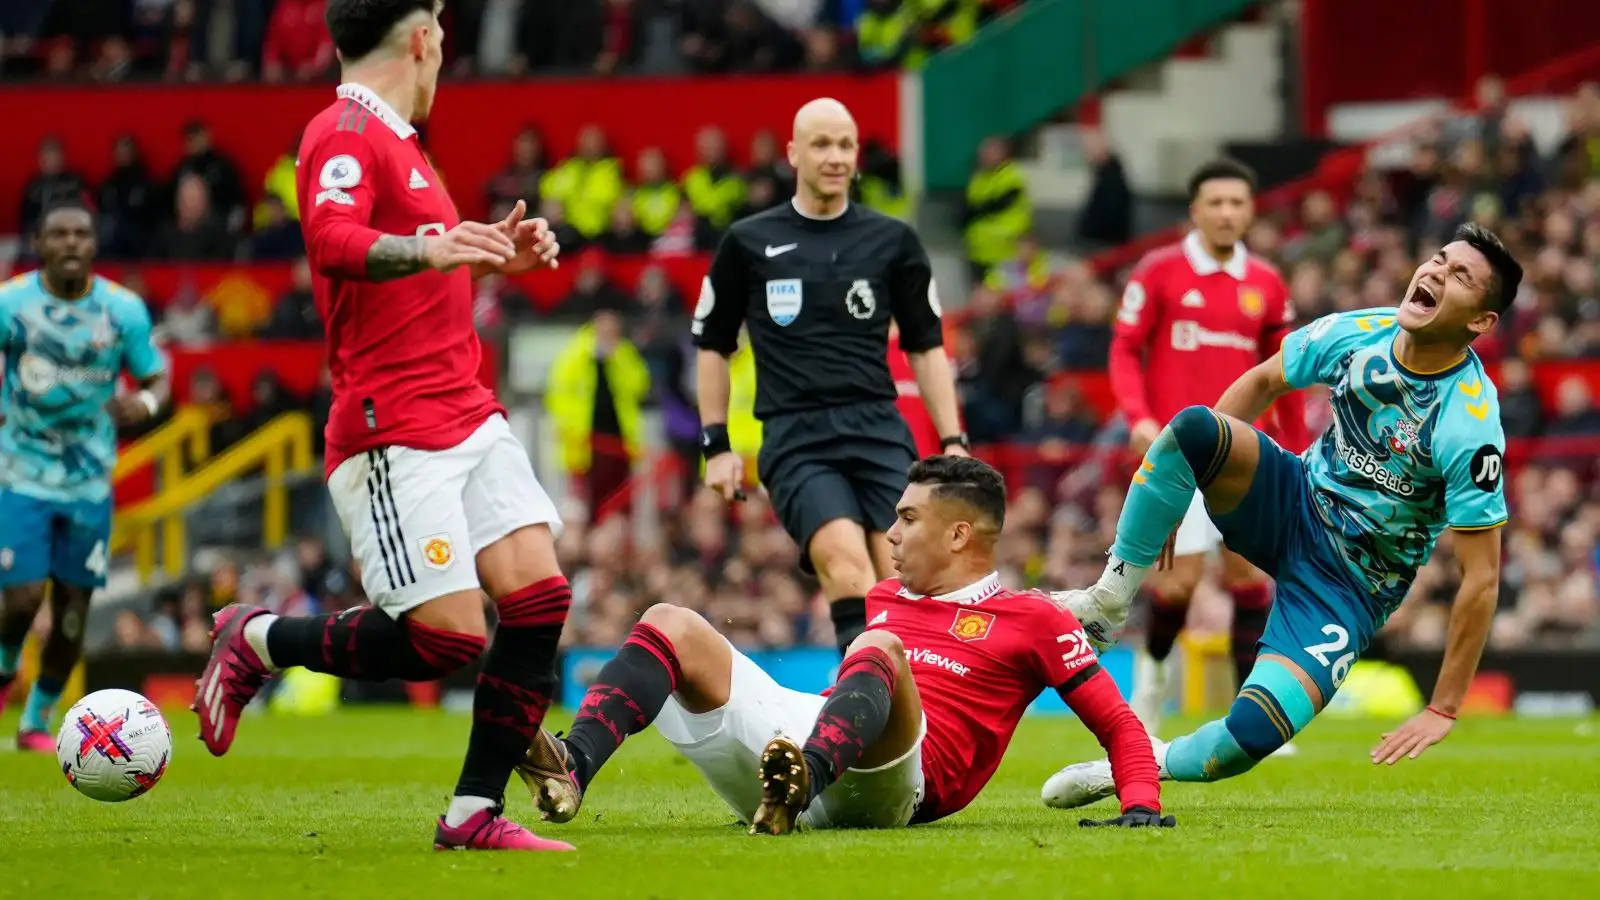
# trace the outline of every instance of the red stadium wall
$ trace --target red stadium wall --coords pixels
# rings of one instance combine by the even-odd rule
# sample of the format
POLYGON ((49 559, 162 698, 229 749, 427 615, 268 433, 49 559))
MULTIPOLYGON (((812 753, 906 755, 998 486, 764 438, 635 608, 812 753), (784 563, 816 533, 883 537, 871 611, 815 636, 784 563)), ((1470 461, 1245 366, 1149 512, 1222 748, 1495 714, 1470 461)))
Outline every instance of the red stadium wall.
MULTIPOLYGON (((1302 0, 1301 36, 1304 102, 1308 125, 1320 134, 1327 109, 1335 104, 1435 97, 1454 98, 1469 96, 1481 75, 1493 74, 1509 78, 1594 46, 1600 34, 1600 4, 1563 0, 1413 0, 1302 0)), ((1588 73, 1575 72, 1563 82, 1546 86, 1551 91, 1569 90, 1588 73)))
MULTIPOLYGON (((876 138, 898 150, 898 82, 894 75, 806 76, 691 79, 539 80, 443 84, 427 133, 426 145, 465 215, 482 216, 484 183, 509 163, 510 142, 517 131, 530 124, 541 130, 553 159, 571 153, 577 132, 588 124, 601 124, 626 162, 647 146, 660 146, 676 169, 693 164, 695 132, 713 122, 726 132, 735 156, 741 159, 755 132, 771 129, 783 138, 799 105, 819 96, 833 96, 853 108, 864 138, 876 138)), ((37 142, 51 133, 64 139, 70 166, 96 184, 109 172, 113 138, 127 131, 138 137, 154 174, 165 178, 182 155, 181 127, 194 118, 209 124, 216 144, 239 165, 250 191, 258 191, 260 179, 313 115, 333 100, 332 86, 273 86, 269 85, 62 87, 31 85, 0 87, 0 108, 6 111, 0 137, 0 232, 15 231, 22 190, 32 174, 37 142)))

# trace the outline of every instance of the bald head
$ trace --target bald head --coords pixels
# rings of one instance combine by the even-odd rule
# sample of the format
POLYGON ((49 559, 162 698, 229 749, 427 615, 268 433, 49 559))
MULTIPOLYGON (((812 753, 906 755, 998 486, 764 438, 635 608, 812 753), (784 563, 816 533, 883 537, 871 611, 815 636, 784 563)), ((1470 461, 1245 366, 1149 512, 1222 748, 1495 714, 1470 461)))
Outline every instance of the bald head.
POLYGON ((804 203, 819 203, 830 209, 847 198, 851 181, 856 171, 859 142, 857 126, 848 109, 833 98, 818 98, 803 105, 794 116, 793 137, 788 147, 788 160, 797 172, 797 194, 804 203))
POLYGON ((803 105, 796 113, 793 124, 793 139, 798 143, 803 143, 805 136, 820 128, 847 128, 853 133, 857 127, 853 117, 847 108, 840 102, 834 99, 825 97, 813 100, 803 105))

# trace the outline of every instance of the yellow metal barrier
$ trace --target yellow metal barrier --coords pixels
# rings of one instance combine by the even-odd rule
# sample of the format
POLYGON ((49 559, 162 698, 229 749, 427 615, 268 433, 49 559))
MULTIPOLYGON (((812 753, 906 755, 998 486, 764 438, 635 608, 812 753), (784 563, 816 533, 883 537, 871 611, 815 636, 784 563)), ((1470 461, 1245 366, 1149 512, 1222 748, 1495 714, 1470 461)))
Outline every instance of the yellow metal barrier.
POLYGON ((302 411, 281 415, 191 473, 164 485, 159 495, 120 512, 114 522, 112 544, 114 550, 132 541, 136 568, 142 582, 147 582, 156 567, 156 532, 161 528, 161 568, 168 578, 180 578, 187 565, 187 541, 185 511, 223 485, 261 467, 267 484, 263 496, 263 540, 267 547, 279 547, 287 537, 288 519, 287 477, 314 472, 311 418, 302 411))
POLYGON ((161 465, 159 473, 162 485, 176 484, 183 476, 183 465, 186 459, 198 466, 210 456, 210 428, 212 421, 210 414, 200 407, 185 406, 178 409, 171 420, 136 442, 120 450, 112 476, 114 483, 154 462, 161 465))

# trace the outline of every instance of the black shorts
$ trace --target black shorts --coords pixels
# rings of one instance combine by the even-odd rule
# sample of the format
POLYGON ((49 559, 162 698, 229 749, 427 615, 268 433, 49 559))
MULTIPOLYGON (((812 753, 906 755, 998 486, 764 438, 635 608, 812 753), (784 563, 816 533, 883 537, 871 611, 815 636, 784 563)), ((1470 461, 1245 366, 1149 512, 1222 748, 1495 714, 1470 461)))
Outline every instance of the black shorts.
POLYGON ((906 487, 908 470, 917 458, 910 430, 893 402, 876 402, 805 411, 768 418, 763 424, 762 445, 758 460, 758 475, 769 494, 781 523, 801 549, 800 565, 805 572, 815 574, 808 553, 811 537, 827 522, 841 518, 855 521, 869 533, 888 531, 896 517, 896 507, 906 487))

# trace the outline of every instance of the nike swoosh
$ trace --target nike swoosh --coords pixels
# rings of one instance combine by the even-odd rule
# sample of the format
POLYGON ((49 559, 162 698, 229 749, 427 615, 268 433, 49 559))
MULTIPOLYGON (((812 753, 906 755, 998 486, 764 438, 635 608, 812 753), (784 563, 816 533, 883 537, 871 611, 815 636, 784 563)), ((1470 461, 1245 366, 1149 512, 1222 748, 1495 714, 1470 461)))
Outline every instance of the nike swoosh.
POLYGON ((768 258, 776 257, 799 247, 797 243, 791 243, 782 246, 774 247, 769 245, 765 249, 765 253, 768 258))

